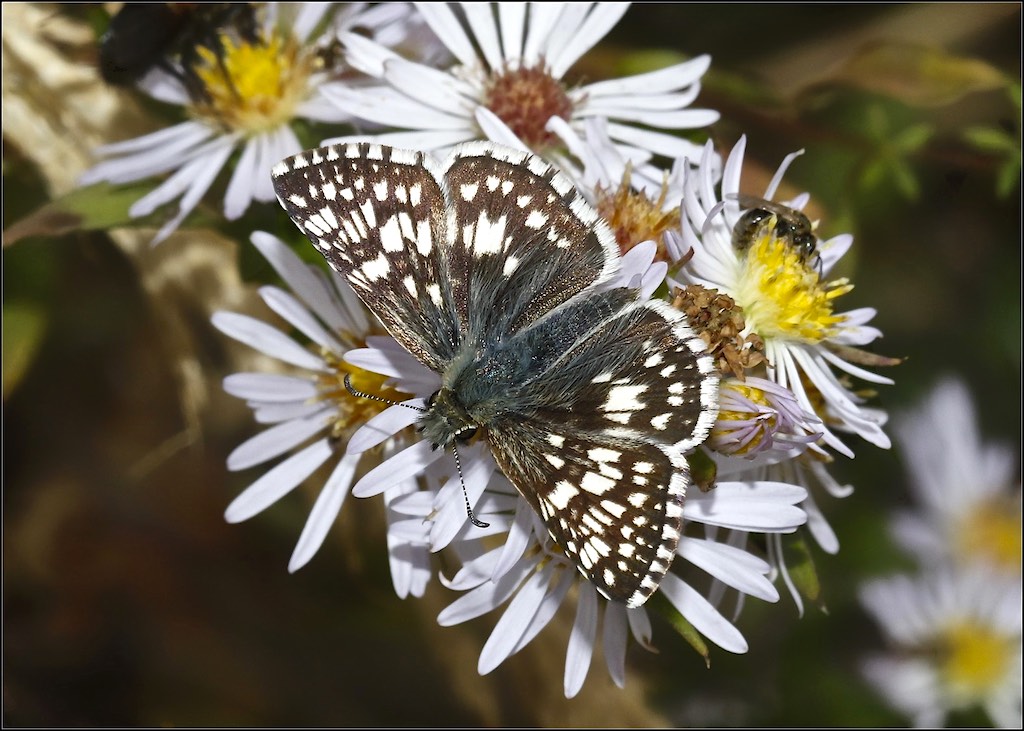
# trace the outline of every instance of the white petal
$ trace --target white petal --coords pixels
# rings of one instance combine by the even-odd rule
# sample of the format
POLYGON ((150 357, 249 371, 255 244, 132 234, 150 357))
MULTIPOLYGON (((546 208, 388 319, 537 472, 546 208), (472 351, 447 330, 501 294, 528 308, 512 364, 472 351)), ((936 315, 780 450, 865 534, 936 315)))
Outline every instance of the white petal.
POLYGON ((407 373, 413 364, 422 368, 412 355, 392 341, 394 347, 381 348, 371 347, 350 350, 343 356, 346 362, 382 375, 393 377, 400 377, 407 373))
POLYGON ((470 124, 467 120, 463 128, 448 130, 415 130, 396 132, 374 135, 350 135, 324 140, 322 144, 343 144, 351 142, 373 142, 379 144, 408 149, 434 150, 438 151, 445 150, 460 143, 476 139, 480 135, 470 124))
POLYGON ((302 298, 319 317, 332 329, 351 332, 354 336, 366 331, 365 316, 362 323, 352 321, 347 310, 341 307, 327 287, 323 278, 319 276, 286 245, 278 238, 268 233, 257 231, 250 236, 250 240, 276 271, 295 293, 301 293, 302 298))
POLYGON ((630 3, 608 3, 597 3, 580 27, 574 29, 569 38, 569 42, 564 45, 557 56, 549 60, 552 76, 560 79, 578 59, 600 41, 615 25, 629 8, 630 3))
POLYGON ((246 520, 264 510, 296 487, 334 453, 328 439, 322 439, 289 458, 269 471, 253 483, 234 500, 225 511, 225 518, 230 524, 246 520))
POLYGON ((245 144, 241 155, 232 174, 225 194, 224 205, 224 215, 229 220, 236 220, 246 211, 252 201, 255 190, 255 182, 257 175, 258 141, 262 136, 255 138, 250 138, 245 144))
POLYGON ((320 409, 307 417, 278 424, 248 439, 232 451, 227 458, 227 468, 232 471, 237 471, 254 466, 275 458, 291 450, 315 434, 319 433, 330 423, 333 407, 329 405, 322 405, 320 409))
POLYGON ((562 564, 555 586, 549 589, 529 625, 513 650, 513 654, 517 653, 537 636, 547 625, 557 612, 579 575, 575 568, 562 564))
POLYGON ((499 559, 494 568, 491 579, 496 580, 521 559, 527 547, 530 543, 533 522, 532 517, 533 509, 525 499, 519 499, 517 503, 516 514, 504 545, 499 559))
POLYGON ((680 541, 677 552, 684 558, 726 584, 744 593, 772 602, 778 601, 779 597, 777 590, 766 577, 770 567, 767 563, 741 549, 709 540, 687 537, 680 541))
POLYGON ((538 572, 529 577, 520 588, 493 629, 480 654, 477 670, 480 675, 485 675, 493 670, 512 654, 519 640, 535 615, 546 593, 554 565, 549 563, 538 572))
POLYGON ((459 21, 451 10, 444 3, 424 3, 416 2, 415 5, 426 22, 438 37, 464 66, 473 66, 477 60, 477 54, 470 40, 463 30, 459 21))
POLYGON ((435 450, 429 442, 423 440, 392 456, 366 474, 357 482, 352 491, 356 497, 364 498, 379 494, 392 485, 421 473, 426 466, 445 455, 444 451, 439 449, 435 450))
POLYGON ((497 582, 487 582, 468 592, 452 603, 439 613, 437 621, 440 626, 452 626, 483 615, 504 603, 516 590, 520 583, 526 576, 534 571, 538 561, 537 557, 525 558, 497 582))
POLYGON ((326 366, 322 360, 270 325, 249 316, 230 312, 218 311, 211 318, 212 324, 223 333, 270 356, 294 365, 316 371, 326 371, 326 366))
MULTIPOLYGON (((539 50, 540 54, 550 66, 551 60, 559 57, 572 38, 583 24, 587 15, 595 3, 582 2, 580 3, 562 3, 554 6, 560 11, 553 20, 553 25, 545 40, 544 46, 539 50)), ((553 78, 560 79, 561 75, 552 74, 553 78)))
POLYGON ((627 609, 624 603, 618 602, 608 602, 605 606, 602 646, 609 674, 616 686, 622 689, 625 685, 625 659, 628 635, 627 628, 627 609))
POLYGON ((522 2, 506 2, 497 4, 499 30, 501 34, 502 57, 511 65, 517 63, 522 59, 523 43, 526 20, 527 4, 522 2))
POLYGON ((521 66, 530 67, 537 65, 541 59, 547 47, 547 42, 556 21, 562 10, 562 6, 558 3, 546 2, 530 2, 529 7, 529 20, 526 37, 523 47, 523 53, 521 66))
POLYGON ((464 3, 462 7, 471 32, 484 56, 489 67, 494 71, 499 72, 503 70, 505 64, 502 55, 497 30, 492 12, 492 7, 490 3, 464 3))
POLYGON ((673 91, 692 84, 700 79, 710 66, 711 56, 703 55, 679 64, 654 71, 622 78, 611 79, 590 84, 584 87, 587 94, 594 97, 615 95, 644 94, 673 91))
POLYGON ((325 330, 311 313, 291 294, 275 286, 266 285, 258 289, 262 298, 268 306, 290 324, 319 346, 340 355, 346 351, 345 347, 332 335, 325 330))
POLYGON ((770 481, 752 481, 748 482, 721 482, 710 492, 689 491, 684 508, 684 517, 698 522, 743 530, 766 531, 780 531, 792 530, 806 522, 806 513, 795 505, 807 497, 804 488, 786 483, 770 481))
POLYGON ((305 565, 312 558, 322 545, 337 518, 352 481, 360 455, 346 455, 340 461, 322 489, 308 517, 288 565, 289 572, 294 572, 305 565))
POLYGON ((456 111, 468 118, 476 104, 477 90, 465 83, 461 84, 451 75, 423 65, 396 58, 385 63, 385 79, 398 90, 421 103, 443 111, 456 111))
MULTIPOLYGON (((608 128, 609 135, 617 142, 625 142, 636 147, 672 158, 694 158, 698 155, 701 148, 690 141, 667 134, 609 121, 608 128)), ((701 127, 709 125, 717 121, 718 116, 717 112, 705 113, 701 110, 688 110, 694 114, 692 127, 701 127)))
POLYGON ((224 378, 223 385, 224 391, 233 396, 249 400, 276 402, 304 402, 317 396, 316 384, 310 379, 286 375, 265 373, 235 373, 224 378))
POLYGON ((568 643, 564 681, 564 693, 567 698, 573 698, 582 687, 589 669, 593 653, 598 619, 598 602, 597 593, 593 585, 585 580, 579 583, 577 612, 568 643))
POLYGON ((741 633, 727 620, 702 596, 694 589, 672 574, 667 574, 662 581, 660 590, 696 630, 720 647, 730 652, 741 654, 747 652, 748 646, 741 633))
POLYGON ((505 146, 525 152, 531 152, 530 148, 522 142, 508 126, 496 115, 489 109, 483 106, 477 106, 474 111, 474 117, 486 137, 491 140, 505 146))
POLYGON ((422 399, 412 399, 401 403, 406 405, 393 405, 366 421, 352 436, 349 440, 346 449, 346 454, 357 454, 365 451, 392 437, 403 429, 413 424, 420 418, 421 414, 418 409, 409 408, 409 406, 423 407, 424 403, 422 399))

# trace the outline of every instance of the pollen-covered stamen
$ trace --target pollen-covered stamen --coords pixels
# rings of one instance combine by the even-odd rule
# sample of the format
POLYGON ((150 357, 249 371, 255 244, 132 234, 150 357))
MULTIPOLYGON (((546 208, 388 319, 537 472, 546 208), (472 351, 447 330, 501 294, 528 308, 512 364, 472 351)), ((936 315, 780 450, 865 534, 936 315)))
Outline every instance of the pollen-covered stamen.
POLYGON ((731 373, 740 380, 744 379, 745 371, 753 368, 764 362, 764 341, 755 333, 743 334, 746 327, 743 309, 729 296, 693 283, 684 289, 676 289, 672 305, 685 313, 691 327, 701 337, 715 361, 719 372, 731 373))
POLYGON ((846 278, 822 283, 814 261, 808 261, 790 241, 775 234, 773 222, 762 227, 740 261, 739 285, 734 293, 737 304, 743 308, 749 329, 765 338, 775 337, 815 344, 837 334, 844 317, 833 314, 833 300, 852 290, 853 286, 846 278))
POLYGON ((551 76, 543 61, 536 66, 528 68, 516 67, 493 72, 487 83, 483 104, 503 121, 527 146, 536 151, 547 149, 558 142, 558 137, 547 131, 546 124, 553 115, 569 121, 574 106, 563 83, 551 76))
POLYGON ((257 43, 239 41, 224 33, 221 37, 222 54, 217 54, 206 48, 199 48, 201 62, 194 70, 203 83, 208 100, 197 103, 192 110, 197 117, 219 124, 229 130, 254 134, 278 127, 294 117, 298 106, 309 94, 308 80, 319 64, 315 53, 303 51, 294 39, 284 39, 276 35, 257 43))
POLYGON ((344 361, 332 353, 326 352, 321 354, 331 370, 321 373, 318 378, 318 400, 332 402, 336 407, 334 420, 331 426, 331 436, 335 438, 345 437, 369 419, 389 407, 389 402, 399 403, 408 400, 409 396, 386 386, 387 377, 355 366, 344 361), (353 390, 374 395, 373 399, 353 395, 345 384, 347 376, 353 390))
POLYGON ((657 244, 656 260, 665 261, 667 257, 664 236, 666 231, 677 229, 680 222, 680 210, 678 206, 665 211, 668 192, 667 175, 657 199, 653 200, 643 192, 634 190, 631 185, 631 165, 627 164, 619 187, 613 191, 597 186, 595 207, 614 232, 620 251, 624 253, 643 241, 652 240, 657 244))

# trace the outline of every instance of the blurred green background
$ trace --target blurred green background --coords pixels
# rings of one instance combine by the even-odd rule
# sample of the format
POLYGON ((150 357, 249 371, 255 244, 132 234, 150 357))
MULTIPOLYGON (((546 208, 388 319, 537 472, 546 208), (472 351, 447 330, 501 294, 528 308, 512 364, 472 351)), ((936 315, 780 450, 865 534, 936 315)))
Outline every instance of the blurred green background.
MULTIPOLYGON (((905 725, 860 681, 856 662, 884 641, 854 600, 859 581, 910 565, 889 540, 885 523, 894 508, 910 506, 900 454, 850 440, 857 459, 836 461, 834 474, 857 488, 847 500, 819 500, 843 546, 837 556, 814 552, 828 614, 812 605, 801 619, 787 594, 774 606, 751 600, 737 623, 751 646, 746 656, 713 649, 710 669, 665 622, 655 622, 656 655, 630 647, 625 691, 614 689, 598 657, 582 693, 572 701, 561 697, 570 612, 486 678, 476 676, 476 659, 497 614, 457 628, 439 628, 434 617, 453 597, 435 583, 424 600, 398 600, 390 587, 379 503, 348 499, 337 529, 313 562, 294 576, 284 569, 315 493, 316 480, 250 522, 230 527, 221 519, 225 506, 260 472, 227 473, 224 456, 257 429, 243 404, 221 393, 220 380, 246 357, 207 323, 217 307, 258 311, 235 262, 253 260, 243 233, 223 230, 190 230, 150 251, 145 234, 86 231, 25 236, 4 249, 4 723, 9 726, 169 725, 426 726, 494 725, 853 726, 905 725)), ((586 79, 671 62, 681 54, 711 53, 713 62, 697 105, 722 111, 712 135, 722 152, 747 133, 747 176, 768 178, 786 153, 805 148, 785 179, 792 192, 809 191, 825 236, 850 230, 856 241, 841 271, 857 284, 840 308, 877 307, 875 353, 906 358, 875 403, 893 412, 915 405, 942 374, 959 374, 975 396, 985 436, 1015 445, 1021 442, 1020 4, 837 5, 651 4, 632 7, 622 22, 576 69, 586 79)), ((28 20, 4 4, 4 230, 69 187, 53 169, 77 176, 103 130, 76 131, 58 109, 37 124, 38 141, 7 133, 49 103, 27 80, 44 78, 46 69, 25 62, 17 44, 37 43, 79 68, 81 85, 95 83, 95 6, 43 6, 28 20)), ((135 103, 118 96, 135 115, 106 140, 146 132, 135 103)), ((268 205, 250 219, 286 232, 292 224, 268 205)), ((76 98, 82 87, 69 84, 55 99, 76 98)), ((982 716, 964 715, 952 723, 985 723, 982 716)))

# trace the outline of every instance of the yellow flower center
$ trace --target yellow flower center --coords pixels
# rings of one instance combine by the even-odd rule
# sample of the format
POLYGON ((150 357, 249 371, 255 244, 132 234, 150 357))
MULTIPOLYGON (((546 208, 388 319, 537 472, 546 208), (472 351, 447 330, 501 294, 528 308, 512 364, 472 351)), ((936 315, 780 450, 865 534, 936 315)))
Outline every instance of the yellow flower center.
POLYGON ((195 104, 193 111, 198 117, 217 123, 229 130, 255 134, 276 128, 294 118, 296 108, 308 95, 308 78, 317 66, 316 54, 302 54, 296 40, 273 35, 262 43, 252 44, 221 34, 223 52, 220 57, 208 48, 198 48, 202 60, 195 70, 202 82, 209 100, 195 104))
POLYGON ((853 286, 845 278, 823 283, 818 274, 815 258, 802 257, 800 252, 786 240, 774 235, 774 217, 767 225, 763 226, 741 260, 740 284, 734 295, 736 302, 743 308, 749 329, 764 338, 775 337, 811 343, 818 343, 836 334, 845 317, 833 315, 833 300, 852 290, 853 286))
POLYGON ((951 699, 961 705, 971 704, 987 694, 1004 678, 1009 669, 1015 642, 1014 638, 998 633, 990 627, 983 626, 964 621, 948 627, 940 640, 941 668, 951 699))
MULTIPOLYGON (((758 405, 772 409, 770 414, 763 414, 755 436, 750 441, 731 452, 733 454, 746 454, 762 442, 766 432, 774 429, 777 423, 777 417, 771 404, 765 393, 761 390, 750 386, 745 383, 729 379, 721 384, 722 396, 719 400, 727 404, 726 392, 731 389, 758 405)), ((712 439, 721 439, 726 438, 730 430, 728 423, 732 421, 745 421, 754 418, 757 414, 752 411, 742 411, 720 410, 717 421, 712 429, 712 439)))
POLYGON ((1001 497, 982 503, 964 518, 958 533, 960 555, 966 558, 988 562, 1007 570, 1020 571, 1022 555, 1022 530, 1021 509, 1019 498, 1001 497))
POLYGON ((409 395, 384 386, 388 377, 347 363, 331 353, 322 353, 324 359, 331 368, 330 372, 321 374, 319 378, 319 400, 334 402, 336 409, 336 415, 331 431, 331 436, 338 439, 346 437, 368 420, 388 408, 388 404, 375 399, 355 396, 345 387, 345 376, 348 375, 353 389, 391 402, 400 402, 408 399, 409 395))

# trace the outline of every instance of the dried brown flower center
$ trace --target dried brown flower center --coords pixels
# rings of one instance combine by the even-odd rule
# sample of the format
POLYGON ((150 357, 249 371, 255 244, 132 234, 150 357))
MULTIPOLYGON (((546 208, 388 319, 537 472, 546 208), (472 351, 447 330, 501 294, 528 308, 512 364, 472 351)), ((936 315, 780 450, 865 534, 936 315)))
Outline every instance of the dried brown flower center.
POLYGON ((560 81, 554 79, 541 63, 536 67, 508 69, 492 77, 485 95, 484 105, 500 118, 526 145, 535 150, 542 150, 556 143, 558 138, 546 130, 545 125, 552 116, 557 116, 569 121, 573 107, 565 88, 560 81))

